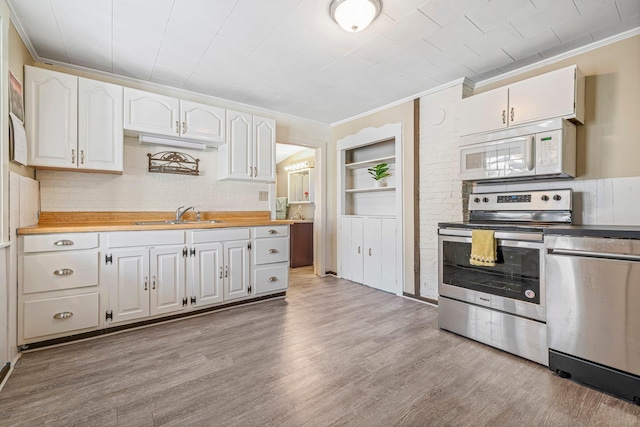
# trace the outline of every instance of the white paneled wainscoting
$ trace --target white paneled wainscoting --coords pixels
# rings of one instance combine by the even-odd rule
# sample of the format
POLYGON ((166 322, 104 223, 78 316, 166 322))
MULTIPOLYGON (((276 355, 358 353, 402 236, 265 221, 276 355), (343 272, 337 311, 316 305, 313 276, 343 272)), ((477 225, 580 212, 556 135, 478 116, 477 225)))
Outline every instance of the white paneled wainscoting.
POLYGON ((135 138, 125 138, 124 151, 124 171, 122 175, 41 170, 37 171, 36 178, 41 182, 41 211, 171 211, 182 205, 196 207, 200 210, 261 211, 269 210, 268 201, 259 201, 259 191, 269 191, 269 183, 218 181, 216 177, 218 149, 210 149, 203 151, 148 145, 140 145, 135 138), (180 151, 191 155, 199 160, 200 176, 191 176, 156 173, 148 173, 148 153, 154 154, 162 151, 180 151))

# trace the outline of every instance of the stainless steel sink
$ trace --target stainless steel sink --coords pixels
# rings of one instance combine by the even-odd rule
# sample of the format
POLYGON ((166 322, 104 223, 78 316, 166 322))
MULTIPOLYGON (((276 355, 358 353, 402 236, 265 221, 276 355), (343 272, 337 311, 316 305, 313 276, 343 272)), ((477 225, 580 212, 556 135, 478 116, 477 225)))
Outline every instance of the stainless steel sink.
POLYGON ((212 224, 219 223, 222 221, 214 220, 200 220, 202 221, 194 220, 158 220, 156 221, 141 221, 134 223, 137 225, 168 225, 191 224, 212 224))

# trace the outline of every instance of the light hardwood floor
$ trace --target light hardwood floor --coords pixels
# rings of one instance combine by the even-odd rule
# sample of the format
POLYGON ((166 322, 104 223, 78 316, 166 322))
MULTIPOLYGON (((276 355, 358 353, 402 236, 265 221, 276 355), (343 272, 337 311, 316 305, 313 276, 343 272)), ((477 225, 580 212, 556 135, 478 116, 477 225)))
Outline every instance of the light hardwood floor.
POLYGON ((544 367, 441 330, 437 329, 437 310, 433 307, 339 279, 312 277, 310 268, 293 269, 291 287, 286 298, 68 345, 24 354, 0 396, 0 425, 179 426, 315 426, 338 425, 369 426, 625 426, 640 425, 640 407, 558 377, 544 367))

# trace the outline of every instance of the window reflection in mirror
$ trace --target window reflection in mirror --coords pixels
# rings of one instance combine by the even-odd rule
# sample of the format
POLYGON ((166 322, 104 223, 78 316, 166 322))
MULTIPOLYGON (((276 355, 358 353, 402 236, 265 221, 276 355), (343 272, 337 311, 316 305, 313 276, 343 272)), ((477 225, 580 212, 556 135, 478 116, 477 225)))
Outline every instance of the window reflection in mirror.
POLYGON ((288 193, 289 203, 311 203, 314 201, 313 188, 313 169, 308 168, 305 169, 294 171, 288 173, 288 193))

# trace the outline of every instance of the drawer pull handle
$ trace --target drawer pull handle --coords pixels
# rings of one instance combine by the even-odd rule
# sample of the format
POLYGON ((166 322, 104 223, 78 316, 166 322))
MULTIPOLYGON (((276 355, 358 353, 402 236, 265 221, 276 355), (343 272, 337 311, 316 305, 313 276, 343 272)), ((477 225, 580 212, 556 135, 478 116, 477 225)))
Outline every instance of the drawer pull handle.
POLYGON ((271 229, 267 231, 269 232, 267 233, 272 234, 277 234, 277 231, 273 229, 271 229))
POLYGON ((54 242, 54 245, 57 246, 69 246, 74 245, 74 242, 71 240, 61 240, 54 242))
POLYGON ((62 268, 64 269, 58 269, 53 272, 54 275, 61 276, 67 276, 72 274, 75 272, 71 269, 67 268, 62 268))
POLYGON ((268 253, 269 252, 270 254, 274 254, 279 252, 278 251, 277 249, 269 249, 268 253))
POLYGON ((274 276, 270 277, 266 280, 269 282, 274 282, 278 280, 277 277, 272 277, 274 276))
POLYGON ((54 315, 53 316, 54 319, 58 320, 70 318, 74 315, 73 314, 72 312, 63 311, 65 312, 61 312, 54 315))

